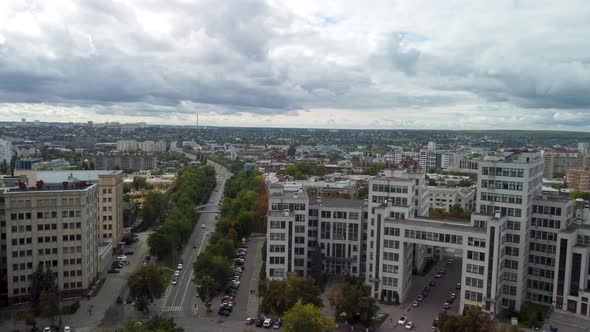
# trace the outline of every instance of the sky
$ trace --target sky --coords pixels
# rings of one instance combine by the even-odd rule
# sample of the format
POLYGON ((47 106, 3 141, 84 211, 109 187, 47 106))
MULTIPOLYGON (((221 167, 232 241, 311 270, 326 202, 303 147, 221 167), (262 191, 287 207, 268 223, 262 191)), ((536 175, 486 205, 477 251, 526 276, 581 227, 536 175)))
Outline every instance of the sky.
POLYGON ((3 0, 0 6, 0 121, 34 120, 68 122, 145 122, 157 124, 196 124, 198 114, 200 125, 317 128, 436 129, 552 129, 590 131, 590 2, 586 0, 545 1, 541 0, 484 1, 434 0, 337 0, 127 0, 123 1, 3 0))

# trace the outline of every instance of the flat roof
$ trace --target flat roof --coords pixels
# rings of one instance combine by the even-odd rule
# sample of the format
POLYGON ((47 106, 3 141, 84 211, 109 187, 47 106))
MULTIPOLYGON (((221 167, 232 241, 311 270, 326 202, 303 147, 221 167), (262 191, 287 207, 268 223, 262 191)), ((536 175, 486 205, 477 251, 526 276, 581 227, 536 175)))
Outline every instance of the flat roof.
POLYGON ((485 234, 487 230, 473 227, 470 222, 453 221, 441 219, 427 218, 419 217, 411 219, 396 219, 387 217, 385 220, 386 221, 392 222, 404 225, 437 228, 447 230, 451 230, 466 231, 485 234))
POLYGON ((64 181, 68 181, 72 177, 77 179, 81 181, 98 181, 100 175, 112 175, 123 171, 117 170, 62 170, 60 171, 37 171, 37 179, 49 183, 60 183, 64 181))
POLYGON ((35 187, 26 187, 23 189, 19 188, 19 187, 3 188, 5 194, 14 193, 24 193, 45 192, 56 191, 56 192, 79 191, 85 191, 96 184, 89 183, 81 184, 83 183, 70 182, 65 189, 62 183, 44 183, 43 187, 39 189, 35 187))
POLYGON ((310 202, 310 204, 320 204, 324 207, 329 207, 350 208, 352 209, 357 208, 361 208, 365 206, 365 200, 354 199, 332 198, 322 198, 321 201, 317 199, 310 202))

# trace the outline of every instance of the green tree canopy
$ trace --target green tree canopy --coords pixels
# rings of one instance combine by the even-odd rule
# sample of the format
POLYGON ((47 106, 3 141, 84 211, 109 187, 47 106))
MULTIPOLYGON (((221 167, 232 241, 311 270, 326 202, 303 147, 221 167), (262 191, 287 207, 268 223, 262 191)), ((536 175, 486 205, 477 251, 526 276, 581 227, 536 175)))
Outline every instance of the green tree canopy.
POLYGON ((217 290, 219 287, 219 283, 209 276, 204 276, 201 280, 199 285, 197 288, 197 293, 207 308, 208 311, 211 311, 211 306, 213 297, 217 294, 217 290))
POLYGON ((31 282, 31 303, 34 315, 40 315, 40 304, 41 294, 44 292, 48 292, 52 293, 57 294, 58 291, 55 274, 50 268, 44 269, 40 263, 34 273, 33 271, 31 282))
POLYGON ((268 280, 262 288, 262 293, 261 312, 268 313, 280 316, 298 302, 306 304, 312 304, 318 306, 322 306, 322 302, 320 297, 321 291, 312 278, 303 278, 294 276, 290 276, 287 280, 268 280))
POLYGON ((460 315, 449 315, 445 312, 439 316, 439 328, 441 332, 481 332, 496 331, 497 329, 495 323, 488 313, 482 313, 481 308, 476 307, 472 308, 467 308, 462 316, 460 315))
POLYGON ((156 265, 149 264, 144 266, 137 272, 132 275, 131 276, 128 281, 128 285, 130 290, 130 296, 134 299, 137 309, 145 312, 149 311, 149 305, 156 299, 160 298, 163 294, 165 289, 159 269, 156 265))
POLYGON ((361 278, 347 278, 345 283, 340 289, 333 289, 329 296, 330 305, 334 308, 335 318, 345 313, 350 322, 356 323, 357 321, 368 327, 371 323, 374 316, 377 310, 375 300, 371 295, 370 287, 365 285, 361 278))
POLYGON ((123 328, 116 330, 122 332, 182 332, 185 330, 182 328, 177 326, 174 322, 173 318, 166 318, 156 315, 146 322, 142 323, 134 318, 129 318, 123 328))
POLYGON ((318 332, 327 332, 335 330, 335 322, 329 317, 322 315, 321 308, 312 304, 296 303, 285 315, 285 332, 307 332, 311 331, 318 332))

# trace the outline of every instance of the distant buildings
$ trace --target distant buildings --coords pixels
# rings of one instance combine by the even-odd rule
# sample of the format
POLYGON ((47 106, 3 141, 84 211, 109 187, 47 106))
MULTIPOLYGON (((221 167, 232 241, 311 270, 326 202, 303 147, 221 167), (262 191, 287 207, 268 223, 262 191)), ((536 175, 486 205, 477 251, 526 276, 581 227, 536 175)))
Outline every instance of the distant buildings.
POLYGON ((11 160, 13 155, 12 146, 11 142, 6 140, 0 139, 0 162, 1 164, 4 160, 5 161, 9 164, 11 160))
POLYGON ((56 184, 39 182, 33 187, 28 187, 24 184, 16 188, 0 188, 0 218, 2 239, 0 278, 1 291, 10 303, 29 302, 31 290, 30 286, 32 274, 39 265, 47 267, 56 273, 58 288, 64 298, 85 296, 97 280, 98 274, 98 228, 96 224, 98 217, 98 185, 81 182, 67 182, 56 184))
POLYGON ((566 169, 570 167, 574 167, 577 165, 578 155, 578 151, 562 148, 548 148, 544 150, 543 156, 544 162, 543 177, 551 179, 552 178, 562 177, 566 174, 566 169))
POLYGON ((157 159, 153 154, 147 153, 138 153, 132 154, 124 153, 120 154, 116 153, 110 153, 108 154, 100 153, 87 156, 87 158, 91 164, 94 164, 95 169, 105 169, 110 170, 115 169, 139 171, 144 170, 153 170, 157 168, 157 159))
POLYGON ((449 212, 451 207, 455 205, 459 206, 464 211, 468 213, 475 209, 476 196, 476 192, 475 188, 469 187, 449 187, 451 188, 432 186, 428 186, 427 190, 428 194, 429 206, 430 208, 439 209, 449 212))
POLYGON ((148 141, 140 142, 133 140, 121 140, 117 142, 117 150, 124 152, 135 152, 140 151, 150 153, 165 153, 167 150, 167 143, 164 141, 148 141))
POLYGON ((567 169, 565 182, 567 187, 577 191, 590 191, 590 167, 571 167, 567 169))

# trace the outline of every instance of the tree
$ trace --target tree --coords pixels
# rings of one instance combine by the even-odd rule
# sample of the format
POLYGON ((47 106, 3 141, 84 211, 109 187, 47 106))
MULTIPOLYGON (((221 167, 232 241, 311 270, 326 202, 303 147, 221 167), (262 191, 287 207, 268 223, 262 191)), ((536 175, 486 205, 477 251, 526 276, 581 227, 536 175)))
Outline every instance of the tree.
POLYGON ((33 271, 31 282, 31 303, 33 312, 36 316, 40 314, 40 300, 42 292, 45 291, 56 293, 58 289, 57 286, 55 274, 48 268, 44 270, 42 265, 40 263, 34 273, 33 271))
POLYGON ((467 179, 463 179, 459 181, 458 186, 461 187, 470 187, 474 184, 470 181, 472 180, 467 179))
POLYGON ((316 175, 321 177, 325 176, 326 172, 326 169, 324 165, 318 165, 315 172, 316 175))
POLYGON ((329 317, 323 316, 320 308, 314 305, 310 304, 297 303, 285 314, 285 332, 305 332, 309 331, 320 332, 327 332, 335 330, 335 322, 329 317))
POLYGON ((292 158, 294 158, 296 153, 296 146, 293 144, 291 144, 288 149, 287 151, 287 155, 292 158))
POLYGON ((441 332, 475 332, 496 331, 497 329, 495 323, 488 313, 483 313, 479 307, 472 307, 464 309, 464 314, 461 316, 449 315, 445 312, 439 316, 439 328, 441 332))
MULTIPOLYGON (((205 276, 210 276, 214 280, 219 281, 223 281, 227 280, 231 277, 232 273, 231 266, 229 262, 222 256, 216 255, 211 251, 215 249, 213 247, 209 247, 205 252, 198 256, 196 261, 193 266, 195 274, 198 278, 202 278, 205 276)), ((221 290, 223 285, 219 282, 217 290, 221 290)))
POLYGON ((157 221, 163 222, 166 216, 167 202, 166 198, 163 193, 156 191, 150 191, 147 195, 142 205, 142 215, 144 222, 148 225, 153 225, 157 221))
POLYGON ((344 313, 348 317, 350 322, 360 322, 367 327, 370 326, 373 317, 377 310, 375 300, 371 295, 370 287, 365 285, 360 278, 347 278, 345 284, 339 289, 334 289, 328 296, 330 304, 334 309, 335 319, 344 313))
POLYGON ((262 292, 262 301, 261 306, 262 312, 275 314, 280 316, 298 302, 305 304, 312 304, 318 306, 322 306, 322 302, 320 297, 321 291, 312 278, 306 278, 291 276, 286 280, 276 280, 268 281, 262 292))
POLYGON ((54 322, 54 318, 59 312, 59 302, 57 294, 53 291, 43 290, 40 295, 39 304, 39 312, 41 317, 46 318, 50 318, 52 325, 54 322))
POLYGON ((200 284, 197 288, 197 293, 207 308, 210 313, 211 307, 213 297, 217 294, 217 289, 219 286, 215 280, 208 276, 204 276, 201 280, 200 284))
POLYGON ((384 169, 385 167, 386 166, 382 163, 378 163, 364 169, 364 170, 363 174, 367 175, 371 175, 376 176, 379 172, 379 171, 384 169))
POLYGON ((160 298, 163 294, 165 289, 159 269, 156 265, 150 264, 142 267, 139 271, 135 273, 129 278, 128 283, 131 298, 135 301, 137 310, 149 312, 149 306, 155 299, 160 298))
POLYGON ((134 190, 138 190, 145 189, 148 187, 147 179, 145 177, 139 176, 134 176, 133 179, 132 183, 132 187, 134 190))
POLYGON ((125 325, 122 329, 118 329, 118 331, 123 332, 182 332, 185 330, 182 328, 177 326, 172 318, 166 318, 156 315, 146 322, 142 323, 134 318, 129 318, 125 325))

